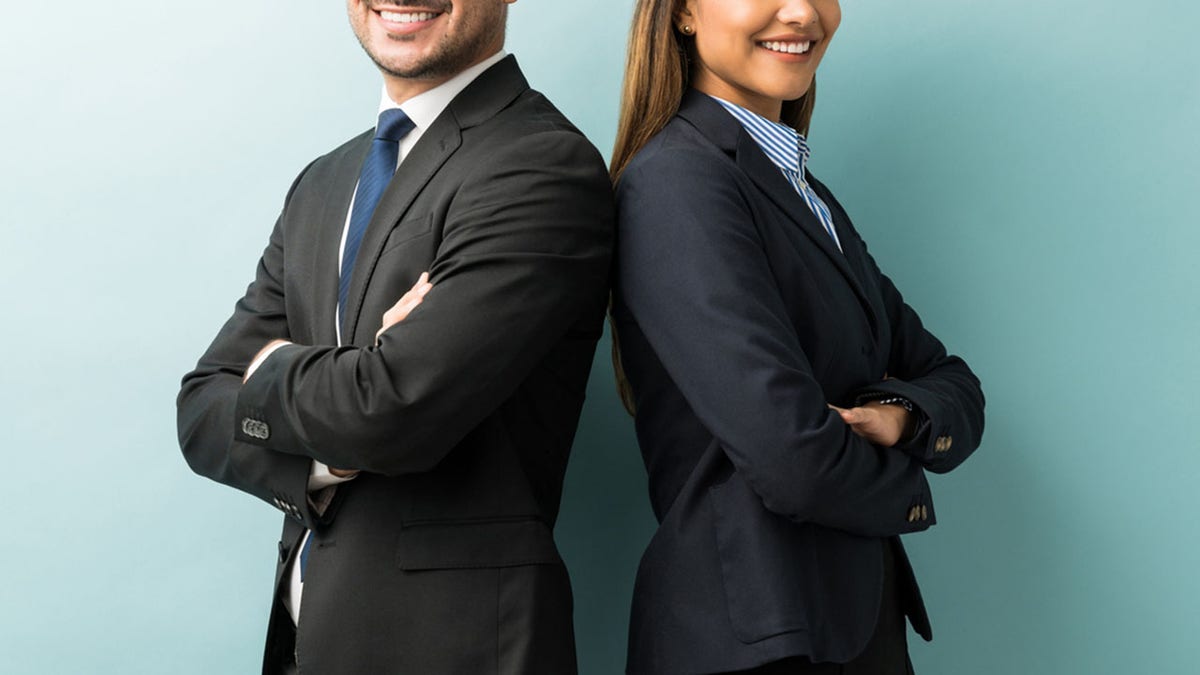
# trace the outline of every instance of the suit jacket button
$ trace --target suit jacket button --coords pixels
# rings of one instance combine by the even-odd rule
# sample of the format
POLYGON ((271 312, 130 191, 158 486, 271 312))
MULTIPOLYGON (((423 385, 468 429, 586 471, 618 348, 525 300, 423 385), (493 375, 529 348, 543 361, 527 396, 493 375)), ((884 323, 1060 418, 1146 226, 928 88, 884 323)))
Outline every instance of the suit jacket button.
POLYGON ((249 437, 266 441, 270 436, 270 430, 269 425, 265 422, 247 417, 242 420, 241 427, 242 432, 249 437))
POLYGON ((285 546, 282 541, 278 541, 278 547, 279 561, 282 565, 282 563, 286 562, 289 552, 288 547, 285 546))

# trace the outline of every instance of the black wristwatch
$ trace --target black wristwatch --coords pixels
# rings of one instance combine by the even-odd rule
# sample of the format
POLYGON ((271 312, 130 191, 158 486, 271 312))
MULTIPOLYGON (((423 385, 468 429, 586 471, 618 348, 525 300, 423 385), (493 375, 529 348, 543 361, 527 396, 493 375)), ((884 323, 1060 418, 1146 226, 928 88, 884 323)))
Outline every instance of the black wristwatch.
POLYGON ((912 402, 906 398, 898 396, 891 396, 882 398, 865 401, 866 402, 872 402, 887 405, 896 405, 904 408, 907 412, 912 413, 914 412, 914 406, 912 402))

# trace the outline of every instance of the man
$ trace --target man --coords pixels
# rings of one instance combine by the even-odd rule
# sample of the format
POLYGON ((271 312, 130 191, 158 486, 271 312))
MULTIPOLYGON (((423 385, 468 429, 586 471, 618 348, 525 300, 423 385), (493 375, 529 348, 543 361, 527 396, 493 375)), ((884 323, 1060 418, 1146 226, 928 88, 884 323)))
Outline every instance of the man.
POLYGON ((250 286, 194 371, 185 376, 177 405, 182 453, 196 472, 259 497, 285 513, 263 672, 362 673, 574 673, 575 667, 570 584, 552 538, 566 463, 603 317, 612 240, 612 198, 603 162, 595 150, 544 97, 529 88, 513 58, 502 52, 508 0, 347 0, 352 29, 383 75, 385 94, 377 127, 312 162, 295 181, 250 286))

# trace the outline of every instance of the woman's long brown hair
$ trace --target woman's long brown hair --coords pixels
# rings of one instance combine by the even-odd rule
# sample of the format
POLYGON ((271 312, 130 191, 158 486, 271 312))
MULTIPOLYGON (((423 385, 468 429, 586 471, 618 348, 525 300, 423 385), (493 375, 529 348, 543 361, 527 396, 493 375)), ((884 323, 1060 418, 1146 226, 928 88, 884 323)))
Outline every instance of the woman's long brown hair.
MULTIPOLYGON (((693 39, 677 31, 675 25, 677 16, 684 6, 684 0, 637 0, 628 41, 628 50, 619 115, 618 130, 610 166, 610 176, 615 185, 632 159, 675 115, 682 99, 691 83, 690 65, 693 60, 693 39)), ((815 80, 804 96, 794 101, 784 101, 780 120, 803 134, 807 134, 815 99, 815 80)), ((610 311, 612 357, 618 394, 630 415, 636 411, 632 390, 623 369, 617 330, 610 311)))

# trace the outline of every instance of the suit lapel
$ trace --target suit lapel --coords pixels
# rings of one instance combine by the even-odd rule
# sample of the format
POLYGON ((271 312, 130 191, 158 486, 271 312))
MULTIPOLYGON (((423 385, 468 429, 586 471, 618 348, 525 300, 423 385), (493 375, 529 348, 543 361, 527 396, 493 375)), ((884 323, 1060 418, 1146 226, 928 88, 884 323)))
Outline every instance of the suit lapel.
MULTIPOLYGON (((343 344, 359 344, 357 332, 362 307, 370 280, 389 234, 404 217, 416 198, 446 162, 461 147, 463 131, 486 122, 530 88, 511 54, 488 69, 456 96, 404 159, 376 208, 360 246, 348 293, 346 315, 343 319, 343 344)), ((365 156, 365 147, 359 165, 365 156)))
POLYGON ((857 234, 852 228, 850 218, 827 187, 810 175, 808 179, 809 184, 830 209, 834 224, 836 230, 844 252, 844 257, 856 272, 858 280, 869 280, 873 278, 866 260, 866 253, 857 234))
POLYGON ((379 202, 365 233, 357 256, 347 297, 346 313, 343 322, 343 344, 357 344, 357 327, 366 290, 388 236, 410 207, 417 196, 446 161, 461 146, 461 133, 454 116, 444 112, 425 133, 402 162, 379 202))
POLYGON ((843 253, 802 198, 777 167, 767 157, 749 134, 743 133, 739 139, 736 157, 738 165, 746 174, 780 209, 784 211, 813 242, 848 279, 860 291, 859 282, 843 253))
POLYGON ((354 140, 338 159, 320 222, 319 239, 313 253, 315 258, 312 262, 314 293, 314 344, 336 344, 336 312, 338 300, 339 266, 339 253, 352 198, 355 191, 361 168, 370 147, 373 131, 369 131, 354 140))
MULTIPOLYGON (((772 202, 776 204, 825 255, 844 277, 857 296, 867 315, 873 331, 877 331, 876 319, 871 302, 847 257, 840 249, 796 190, 737 120, 707 95, 693 90, 686 94, 681 104, 679 115, 690 122, 703 134, 728 154, 732 155, 739 168, 772 202)), ((844 230, 846 226, 835 217, 835 225, 843 242, 851 240, 844 230)))

